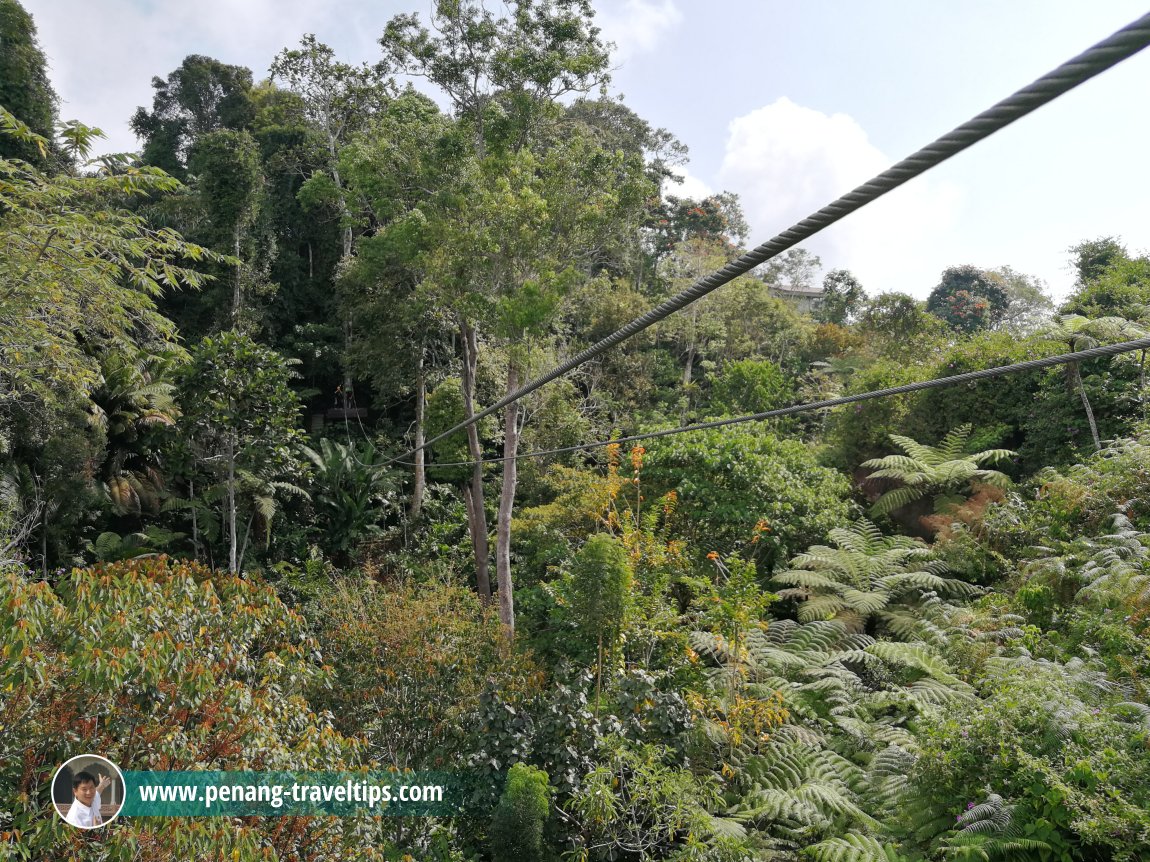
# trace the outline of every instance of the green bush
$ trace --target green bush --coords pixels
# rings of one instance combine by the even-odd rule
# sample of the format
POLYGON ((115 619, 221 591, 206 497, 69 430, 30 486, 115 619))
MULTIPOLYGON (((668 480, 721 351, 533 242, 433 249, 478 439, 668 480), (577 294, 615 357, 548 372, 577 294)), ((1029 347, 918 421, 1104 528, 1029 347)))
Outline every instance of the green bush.
POLYGON ((504 636, 493 607, 484 604, 472 590, 442 582, 380 584, 368 578, 342 579, 308 608, 336 684, 314 688, 313 701, 334 713, 339 730, 364 737, 376 758, 401 768, 442 769, 476 748, 481 725, 476 713, 478 695, 491 687, 513 704, 536 692, 541 680, 530 656, 515 651, 504 636))
POLYGON ((493 862, 539 862, 544 858, 543 830, 549 811, 551 794, 546 771, 517 762, 509 769, 503 793, 492 817, 490 841, 493 862))
POLYGON ((1048 848, 1039 858, 1068 862, 1089 857, 1122 860, 1145 859, 1150 852, 1150 750, 1143 712, 1126 704, 1103 675, 1078 659, 1062 663, 1023 658, 990 660, 982 698, 955 704, 949 714, 932 717, 922 728, 922 754, 912 776, 914 806, 920 819, 954 820, 985 799, 988 791, 1002 799, 997 817, 986 821, 981 834, 968 834, 966 838, 985 845, 1011 838, 1043 842, 1048 848))
MULTIPOLYGON (((908 415, 914 403, 914 395, 900 395, 892 397, 868 400, 836 408, 830 416, 828 426, 828 440, 832 462, 843 471, 853 471, 865 460, 884 454, 888 450, 890 433, 906 433, 908 415)), ((926 378, 930 373, 921 366, 884 358, 855 373, 850 379, 843 394, 848 395, 895 387, 926 378)))
POLYGON ((689 545, 704 553, 717 550, 725 556, 740 549, 753 550, 760 565, 767 571, 788 554, 818 541, 832 528, 850 519, 849 481, 836 471, 820 465, 810 447, 796 440, 780 439, 760 427, 743 426, 698 432, 653 441, 646 452, 642 478, 648 500, 674 490, 678 496, 678 506, 670 520, 672 530, 688 539, 689 545))
POLYGON ((765 360, 746 359, 725 365, 712 383, 712 407, 729 415, 736 415, 763 412, 784 406, 793 400, 793 386, 775 363, 765 360))

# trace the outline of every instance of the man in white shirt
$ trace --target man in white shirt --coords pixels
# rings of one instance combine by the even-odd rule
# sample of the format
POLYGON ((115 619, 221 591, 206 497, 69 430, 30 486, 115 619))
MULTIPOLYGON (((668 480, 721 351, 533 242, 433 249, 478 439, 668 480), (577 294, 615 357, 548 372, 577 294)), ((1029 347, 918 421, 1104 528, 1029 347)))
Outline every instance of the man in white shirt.
POLYGON ((66 823, 82 828, 94 828, 104 823, 100 812, 101 802, 101 791, 111 785, 111 777, 102 774, 98 781, 91 773, 83 771, 73 776, 73 790, 74 800, 65 818, 66 823))

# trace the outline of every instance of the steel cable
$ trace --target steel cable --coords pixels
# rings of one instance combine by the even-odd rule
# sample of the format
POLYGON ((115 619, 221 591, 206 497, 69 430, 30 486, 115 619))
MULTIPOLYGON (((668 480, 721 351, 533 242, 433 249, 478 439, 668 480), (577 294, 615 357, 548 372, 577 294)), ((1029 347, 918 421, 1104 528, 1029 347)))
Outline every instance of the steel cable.
POLYGON ((781 233, 684 290, 548 372, 531 381, 457 425, 388 462, 394 464, 475 423, 588 362, 627 339, 670 316, 737 277, 803 241, 892 190, 900 186, 1088 80, 1144 49, 1150 42, 1150 12, 920 150, 781 233))
MULTIPOLYGON (((1150 337, 1092 348, 1085 350, 976 371, 814 402, 809 402, 738 417, 721 419, 690 425, 558 448, 525 452, 514 456, 519 459, 567 454, 610 445, 629 443, 750 422, 782 417, 885 397, 979 381, 1012 373, 1044 369, 1053 366, 1140 350, 1150 350, 1150 337)), ((497 457, 477 461, 462 461, 427 464, 428 468, 467 466, 505 462, 511 458, 497 457)), ((410 462, 397 461, 405 466, 414 466, 410 462)))

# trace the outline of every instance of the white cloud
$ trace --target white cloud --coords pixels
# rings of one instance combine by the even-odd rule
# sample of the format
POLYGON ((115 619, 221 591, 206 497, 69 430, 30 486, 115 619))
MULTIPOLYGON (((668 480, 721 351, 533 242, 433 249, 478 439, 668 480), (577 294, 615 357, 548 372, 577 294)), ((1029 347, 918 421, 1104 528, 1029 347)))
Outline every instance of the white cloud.
POLYGON ((683 166, 675 166, 674 172, 682 177, 682 182, 678 184, 672 181, 666 182, 664 186, 664 194, 682 198, 691 198, 695 200, 701 200, 711 195, 713 191, 704 181, 693 175, 683 166))
POLYGON ((612 60, 617 63, 623 63, 638 54, 652 52, 664 36, 682 21, 683 16, 675 0, 625 0, 621 3, 608 4, 597 12, 597 22, 603 32, 603 37, 617 46, 612 60))
MULTIPOLYGON (((721 186, 738 192, 752 230, 751 243, 760 243, 779 233, 885 169, 893 162, 871 143, 862 127, 847 114, 828 115, 783 98, 736 119, 730 125, 725 157, 719 175, 721 186)), ((900 289, 924 297, 936 280, 938 256, 960 198, 956 187, 921 177, 867 206, 802 245, 821 256, 826 268, 851 268, 871 293, 900 289)))

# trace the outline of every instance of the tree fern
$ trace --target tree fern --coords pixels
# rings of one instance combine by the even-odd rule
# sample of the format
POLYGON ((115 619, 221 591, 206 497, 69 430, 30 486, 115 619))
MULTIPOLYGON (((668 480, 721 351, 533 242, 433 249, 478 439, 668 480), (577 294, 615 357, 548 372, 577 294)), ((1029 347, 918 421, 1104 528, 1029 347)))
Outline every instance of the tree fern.
POLYGON ((965 448, 971 433, 971 425, 963 425, 947 434, 939 446, 929 446, 900 435, 890 435, 890 440, 907 454, 867 460, 861 466, 872 471, 868 477, 896 480, 900 486, 884 493, 870 510, 877 515, 888 514, 923 497, 955 493, 965 486, 975 482, 1001 487, 1009 486, 1009 478, 999 471, 984 469, 983 465, 993 463, 1013 457, 1016 453, 1005 449, 993 449, 966 455, 965 448))
POLYGON ((966 598, 982 592, 979 588, 958 579, 945 577, 947 569, 921 541, 905 537, 884 537, 873 523, 863 519, 850 527, 831 530, 829 537, 834 546, 815 546, 793 558, 788 569, 776 574, 772 580, 783 587, 777 593, 782 597, 800 601, 797 613, 800 622, 835 621, 854 631, 863 631, 873 620, 896 636, 916 639, 931 630, 929 626, 914 626, 910 619, 926 617, 925 605, 935 596, 966 598))
POLYGON ((750 787, 743 799, 751 818, 763 825, 768 821, 785 820, 813 834, 837 825, 858 824, 872 828, 878 825, 860 806, 855 790, 862 782, 864 773, 855 765, 830 750, 775 743, 748 761, 745 768, 750 787))
POLYGON ((960 860, 988 860, 1018 858, 1016 854, 1027 854, 1032 856, 1044 850, 1051 851, 1050 846, 1045 842, 1021 837, 1021 830, 1013 818, 1014 807, 1006 803, 1001 796, 991 793, 984 802, 974 806, 958 817, 959 832, 943 840, 943 847, 949 858, 960 860))

